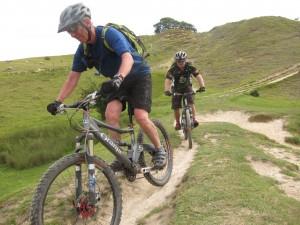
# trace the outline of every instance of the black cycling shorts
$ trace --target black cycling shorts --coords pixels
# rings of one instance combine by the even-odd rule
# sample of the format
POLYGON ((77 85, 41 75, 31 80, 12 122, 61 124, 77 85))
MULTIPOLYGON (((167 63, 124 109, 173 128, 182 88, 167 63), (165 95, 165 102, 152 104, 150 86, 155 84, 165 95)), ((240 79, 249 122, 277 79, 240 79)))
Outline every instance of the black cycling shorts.
POLYGON ((128 100, 133 107, 133 108, 142 109, 146 110, 149 114, 151 110, 152 100, 152 84, 151 75, 142 75, 140 76, 130 76, 125 78, 117 92, 111 94, 106 100, 107 104, 108 103, 113 100, 119 100, 123 105, 123 110, 127 109, 126 108, 126 102, 124 101, 124 97, 128 100))
MULTIPOLYGON (((172 109, 175 109, 182 108, 182 97, 184 96, 180 95, 176 95, 172 97, 172 109)), ((194 104, 194 99, 193 95, 188 95, 187 97, 187 101, 189 105, 194 104)), ((190 86, 183 91, 177 92, 178 93, 188 93, 193 91, 192 87, 190 86)))

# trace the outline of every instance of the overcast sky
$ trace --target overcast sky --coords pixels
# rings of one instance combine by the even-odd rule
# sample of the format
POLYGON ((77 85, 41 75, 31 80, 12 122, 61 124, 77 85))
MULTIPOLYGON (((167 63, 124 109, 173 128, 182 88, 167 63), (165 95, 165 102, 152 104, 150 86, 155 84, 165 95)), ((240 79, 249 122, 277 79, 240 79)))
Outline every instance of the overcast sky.
POLYGON ((0 52, 0 61, 6 60, 39 56, 48 56, 66 54, 73 54, 78 44, 76 40, 71 38, 67 33, 57 33, 60 13, 68 5, 81 2, 90 8, 92 13, 92 18, 94 25, 103 25, 109 22, 113 22, 126 25, 139 35, 146 34, 153 34, 154 30, 153 25, 158 22, 162 17, 171 17, 179 21, 184 21, 193 24, 199 32, 206 32, 216 26, 222 25, 229 22, 233 22, 260 16, 282 16, 290 19, 294 19, 300 17, 300 0, 194 0, 111 0, 107 1, 103 0, 84 0, 80 1, 68 0, 1 0, 0 5, 0 27, 1 31, 0 52))

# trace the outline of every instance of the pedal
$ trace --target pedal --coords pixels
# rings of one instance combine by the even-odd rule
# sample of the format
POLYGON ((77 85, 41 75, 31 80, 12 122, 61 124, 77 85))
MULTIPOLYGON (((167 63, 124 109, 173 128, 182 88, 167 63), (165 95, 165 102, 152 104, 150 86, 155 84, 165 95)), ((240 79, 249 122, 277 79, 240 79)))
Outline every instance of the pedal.
POLYGON ((146 173, 150 173, 152 167, 143 167, 145 168, 141 168, 141 171, 144 175, 146 173))

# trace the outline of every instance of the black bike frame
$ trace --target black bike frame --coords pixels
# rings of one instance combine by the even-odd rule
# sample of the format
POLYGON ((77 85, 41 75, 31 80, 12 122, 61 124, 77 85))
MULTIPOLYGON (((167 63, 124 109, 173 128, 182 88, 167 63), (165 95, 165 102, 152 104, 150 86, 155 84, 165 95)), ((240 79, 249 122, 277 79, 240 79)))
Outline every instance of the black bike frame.
MULTIPOLYGON (((187 98, 187 96, 196 94, 194 92, 182 93, 176 93, 175 91, 174 95, 182 96, 182 99, 183 107, 181 115, 182 115, 181 118, 184 116, 185 118, 185 111, 188 110, 190 111, 190 115, 192 116, 192 109, 190 105, 188 105, 187 98)), ((191 123, 191 128, 193 128, 193 123, 191 123)))

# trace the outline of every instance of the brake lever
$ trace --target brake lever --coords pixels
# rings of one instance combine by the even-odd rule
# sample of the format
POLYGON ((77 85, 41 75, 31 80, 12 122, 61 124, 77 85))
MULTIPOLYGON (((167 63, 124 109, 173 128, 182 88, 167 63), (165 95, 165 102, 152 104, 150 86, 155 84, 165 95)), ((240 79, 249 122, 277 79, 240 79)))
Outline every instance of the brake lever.
POLYGON ((63 114, 65 111, 65 105, 64 104, 60 104, 57 109, 57 113, 59 113, 63 114))
POLYGON ((96 104, 96 100, 98 96, 97 94, 99 93, 96 91, 94 91, 94 92, 88 95, 87 94, 86 100, 90 102, 89 103, 92 105, 95 105, 96 104))

